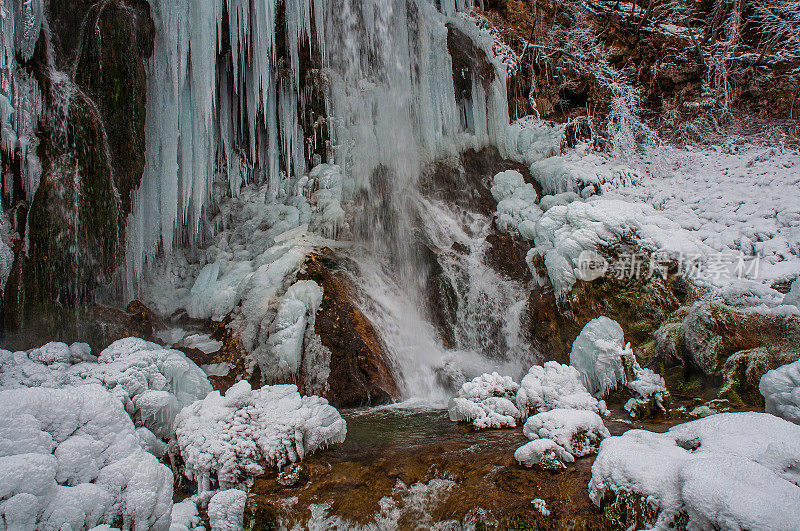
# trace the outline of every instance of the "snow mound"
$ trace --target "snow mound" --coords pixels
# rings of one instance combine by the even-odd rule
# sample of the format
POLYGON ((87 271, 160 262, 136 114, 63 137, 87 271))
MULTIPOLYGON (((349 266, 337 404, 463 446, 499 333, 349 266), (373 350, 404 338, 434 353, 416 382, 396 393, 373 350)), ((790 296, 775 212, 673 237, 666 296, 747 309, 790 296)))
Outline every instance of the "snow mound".
POLYGON ((211 531, 238 531, 243 529, 244 519, 244 510, 247 497, 246 492, 236 489, 230 489, 218 492, 210 499, 208 506, 208 514, 210 522, 211 531))
POLYGON ((662 434, 633 429, 621 436, 608 438, 601 444, 600 451, 592 467, 592 477, 589 487, 590 498, 597 505, 623 500, 633 506, 635 500, 650 507, 637 516, 642 524, 664 530, 681 519, 688 519, 685 525, 690 529, 793 529, 800 517, 800 427, 771 415, 750 412, 719 414, 676 426, 662 434))
POLYGON ((553 409, 530 417, 523 427, 523 433, 530 439, 550 439, 574 456, 581 457, 595 453, 600 442, 611 435, 605 426, 601 417, 593 411, 566 409, 553 409))
POLYGON ((92 357, 88 345, 79 342, 69 346, 63 343, 49 343, 28 353, 0 351, 0 388, 37 387, 57 388, 92 383, 102 385, 121 401, 137 427, 144 426, 160 438, 168 439, 173 435, 172 426, 174 418, 183 407, 205 397, 212 389, 204 372, 180 351, 168 349, 138 338, 126 338, 114 342, 96 358, 92 357))
POLYGON ((624 344, 623 330, 619 324, 605 316, 601 316, 591 321, 586 325, 573 343, 570 355, 570 365, 578 370, 585 385, 590 392, 604 395, 627 381, 624 362, 624 358, 633 358, 633 352, 629 344, 624 344))
POLYGON ((765 411, 796 424, 800 424, 800 360, 767 372, 761 379, 759 385, 759 390, 765 399, 765 411))
POLYGON ((346 434, 346 424, 337 411, 324 399, 317 396, 301 396, 294 385, 265 386, 254 391, 247 381, 241 381, 230 388, 223 397, 218 391, 211 392, 206 398, 183 409, 175 419, 177 443, 185 463, 187 477, 197 480, 200 492, 209 490, 213 478, 223 488, 233 487, 245 476, 257 476, 264 472, 262 465, 281 467, 285 464, 299 461, 312 452, 330 444, 343 442, 346 434))
POLYGON ((495 175, 491 189, 491 193, 498 203, 497 210, 497 224, 501 229, 509 232, 518 231, 525 240, 532 240, 535 235, 536 223, 543 213, 536 203, 537 195, 532 184, 525 183, 522 174, 514 170, 508 170, 495 175))
POLYGON ((169 524, 172 505, 173 474, 141 446, 133 424, 117 399, 98 384, 59 389, 37 388, 6 389, 0 392, 0 521, 9 529, 85 529, 121 521, 126 528, 147 529, 166 529, 169 524))
POLYGON ((537 466, 545 470, 558 470, 566 468, 564 462, 574 462, 574 456, 560 445, 550 439, 535 439, 522 446, 515 451, 514 456, 518 463, 524 466, 529 467, 537 466))
POLYGON ((516 397, 516 404, 524 416, 554 409, 577 409, 593 411, 605 415, 607 411, 604 401, 599 401, 590 394, 582 382, 580 373, 574 367, 560 364, 555 361, 548 361, 542 366, 534 365, 523 379, 516 397))
POLYGON ((462 385, 457 397, 452 398, 448 405, 449 418, 455 422, 470 421, 476 429, 512 427, 516 426, 516 421, 521 418, 520 410, 511 402, 519 387, 510 377, 502 376, 495 372, 491 374, 484 374, 462 385))

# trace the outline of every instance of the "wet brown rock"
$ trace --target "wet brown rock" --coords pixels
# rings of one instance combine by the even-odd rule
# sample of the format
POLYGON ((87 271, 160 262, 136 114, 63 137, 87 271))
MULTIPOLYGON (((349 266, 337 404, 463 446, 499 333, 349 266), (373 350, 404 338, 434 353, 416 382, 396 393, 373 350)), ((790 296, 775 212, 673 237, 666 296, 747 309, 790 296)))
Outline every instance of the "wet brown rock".
POLYGON ((497 231, 487 236, 486 241, 489 246, 486 250, 484 258, 488 265, 512 279, 519 281, 526 281, 531 280, 531 273, 525 259, 527 253, 530 248, 530 244, 522 241, 519 237, 497 231))
MULTIPOLYGON (((689 297, 685 282, 680 278, 669 275, 665 280, 659 276, 631 278, 616 278, 609 273, 592 282, 578 281, 565 300, 557 302, 550 284, 533 289, 528 304, 529 324, 534 343, 547 358, 567 363, 573 341, 588 322, 600 316, 606 316, 618 322, 623 329, 626 341, 630 341, 634 349, 639 349, 651 341, 654 332, 689 297)), ((534 264, 538 273, 546 278, 542 257, 535 257, 534 264)), ((607 259, 612 260, 621 253, 620 248, 603 250, 607 259)))
POLYGON ((148 340, 153 340, 156 333, 167 328, 162 319, 152 310, 138 300, 134 300, 124 309, 100 305, 94 305, 89 314, 90 318, 104 331, 105 339, 101 344, 105 345, 126 337, 137 337, 148 340))
POLYGON ((337 260, 331 251, 326 249, 309 257, 298 275, 298 280, 313 280, 323 287, 324 293, 322 304, 316 315, 315 330, 325 347, 331 350, 329 388, 325 396, 335 407, 371 405, 386 403, 398 398, 399 391, 381 341, 372 325, 354 303, 358 294, 344 272, 338 269, 337 260))
POLYGON ((463 153, 457 166, 447 162, 439 162, 433 165, 428 172, 422 175, 420 182, 420 190, 427 196, 444 201, 454 203, 462 208, 489 216, 494 214, 497 204, 491 193, 492 179, 497 173, 508 170, 515 170, 521 173, 526 183, 532 183, 540 199, 542 195, 542 188, 532 177, 529 169, 525 165, 502 158, 498 150, 492 146, 477 151, 470 149, 463 153))

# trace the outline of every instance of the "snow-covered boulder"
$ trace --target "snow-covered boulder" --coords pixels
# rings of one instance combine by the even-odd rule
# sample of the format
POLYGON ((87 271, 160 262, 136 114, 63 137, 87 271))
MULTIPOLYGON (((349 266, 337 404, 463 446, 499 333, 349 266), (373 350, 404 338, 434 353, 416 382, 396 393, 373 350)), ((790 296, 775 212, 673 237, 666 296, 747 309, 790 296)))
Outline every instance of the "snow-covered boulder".
POLYGON ((301 396, 294 385, 265 386, 254 391, 247 381, 241 381, 230 388, 223 397, 218 391, 211 392, 206 398, 183 409, 178 415, 175 422, 178 447, 184 460, 187 477, 197 480, 200 491, 210 490, 212 478, 223 488, 234 487, 245 476, 256 476, 263 473, 263 465, 280 467, 288 463, 299 461, 312 452, 331 444, 343 442, 346 434, 346 424, 337 411, 324 399, 317 396, 301 396))
POLYGON ((502 376, 495 372, 491 374, 484 374, 462 385, 457 397, 452 398, 448 405, 449 418, 455 422, 472 422, 473 426, 478 429, 512 427, 516 426, 516 421, 521 418, 520 412, 512 401, 519 387, 510 377, 502 376))
POLYGON ((247 495, 245 491, 234 489, 228 489, 216 493, 210 500, 208 506, 208 513, 211 529, 211 531, 238 531, 243 530, 244 520, 244 511, 247 495))
POLYGON ((585 410, 561 409, 555 409, 530 416, 523 427, 523 433, 530 439, 550 439, 574 456, 581 457, 595 453, 601 441, 610 435, 601 418, 597 413, 585 410))
POLYGON ((759 390, 765 399, 765 411, 796 424, 800 424, 800 360, 767 372, 761 379, 759 385, 759 390))
POLYGON ((590 394, 582 382, 580 374, 574 367, 560 364, 555 361, 548 361, 542 366, 534 365, 523 379, 516 397, 516 404, 524 416, 559 408, 564 409, 580 409, 592 411, 602 414, 607 413, 604 401, 599 401, 590 394))
MULTIPOLYGON (((631 508, 637 508, 632 515, 642 527, 665 529, 680 521, 689 529, 794 529, 800 520, 800 427, 772 415, 748 412, 719 414, 673 427, 666 434, 633 429, 618 437, 612 437, 605 440, 593 465, 589 493, 591 500, 599 506, 611 503, 622 503, 631 508)), ((620 522, 627 526, 633 522, 620 522)))
POLYGON ((167 529, 170 522, 173 476, 170 470, 143 449, 133 424, 117 399, 99 385, 85 385, 60 389, 40 388, 7 389, 0 391, 0 527, 10 529, 88 529, 99 525, 121 522, 129 529, 167 529))
POLYGON ((515 451, 514 456, 518 463, 524 466, 529 467, 537 466, 543 470, 554 471, 560 470, 566 468, 565 462, 574 462, 574 456, 557 443, 550 439, 535 439, 522 446, 515 451))
POLYGON ((95 359, 87 344, 77 343, 69 346, 63 343, 52 342, 28 352, 12 352, 0 350, 0 388, 34 387, 60 388, 68 386, 96 383, 102 385, 121 401, 137 427, 144 426, 161 438, 168 439, 173 435, 172 424, 176 414, 185 406, 205 397, 212 389, 205 373, 184 354, 138 338, 126 338, 114 342, 95 359))
POLYGON ((587 323, 579 335, 573 343, 570 355, 570 365, 579 371, 585 385, 590 392, 605 395, 627 381, 624 358, 633 359, 633 352, 629 344, 624 343, 623 330, 619 324, 605 316, 601 316, 587 323))

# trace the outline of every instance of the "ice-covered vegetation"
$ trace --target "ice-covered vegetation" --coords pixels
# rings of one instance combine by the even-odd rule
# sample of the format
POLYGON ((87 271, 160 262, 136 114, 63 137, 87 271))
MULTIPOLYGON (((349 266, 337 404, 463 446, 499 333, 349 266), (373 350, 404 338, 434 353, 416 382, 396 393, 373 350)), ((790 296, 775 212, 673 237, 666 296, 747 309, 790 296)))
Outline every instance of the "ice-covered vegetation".
POLYGON ((605 402, 596 398, 589 393, 583 383, 579 371, 574 367, 560 364, 554 361, 549 361, 542 366, 534 365, 523 379, 519 390, 516 396, 516 403, 525 416, 555 409, 576 409, 592 411, 602 415, 607 413, 605 402))
POLYGON ((800 518, 800 478, 797 467, 797 457, 800 450, 800 427, 772 415, 759 413, 724 413, 673 427, 665 434, 632 429, 621 436, 608 438, 601 444, 599 453, 592 467, 592 478, 589 488, 591 500, 598 505, 612 504, 633 509, 628 516, 637 519, 640 525, 663 529, 682 524, 690 528, 749 529, 790 529, 800 518))
POLYGON ((185 464, 187 476, 197 481, 201 491, 209 490, 213 482, 223 488, 234 487, 248 477, 258 476, 264 472, 264 466, 278 467, 299 461, 315 450, 336 443, 343 442, 346 434, 346 424, 337 411, 324 399, 314 396, 301 396, 294 385, 267 386, 254 390, 245 380, 234 385, 223 395, 215 391, 181 411, 176 420, 177 443, 185 464))
POLYGON ((126 338, 113 343, 95 358, 87 344, 77 343, 70 345, 53 342, 27 352, 0 351, 0 387, 6 389, 21 387, 63 388, 92 383, 103 385, 119 400, 138 427, 146 427, 159 437, 169 439, 173 434, 173 421, 178 412, 184 407, 204 397, 212 390, 204 372, 181 352, 136 338, 126 338))
POLYGON ((133 423, 117 398, 97 384, 54 388, 25 387, 0 390, 0 521, 5 529, 89 529, 101 524, 122 523, 128 529, 166 529, 171 519, 173 473, 152 455, 143 449, 133 423))
POLYGON ((484 374, 472 380, 463 384, 456 397, 452 398, 449 403, 448 408, 450 419, 454 421, 469 421, 476 429, 514 427, 521 416, 520 412, 514 404, 513 399, 520 386, 509 377, 500 376, 497 372, 490 374, 484 374))

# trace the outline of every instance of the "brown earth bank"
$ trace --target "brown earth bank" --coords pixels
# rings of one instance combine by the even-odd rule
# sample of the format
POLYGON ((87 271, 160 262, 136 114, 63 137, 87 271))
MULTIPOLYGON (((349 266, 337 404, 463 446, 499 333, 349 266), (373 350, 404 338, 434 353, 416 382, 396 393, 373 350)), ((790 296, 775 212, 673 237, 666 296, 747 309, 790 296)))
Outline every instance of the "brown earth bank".
MULTIPOLYGON (((520 428, 501 430, 474 431, 464 425, 451 422, 444 410, 432 411, 373 410, 344 412, 348 425, 348 436, 344 444, 315 454, 303 461, 304 473, 300 485, 287 487, 280 484, 274 471, 258 478, 250 491, 245 518, 245 529, 266 529, 310 524, 312 506, 328 505, 324 515, 339 517, 338 524, 346 526, 374 524, 382 505, 393 499, 400 511, 397 523, 401 530, 448 521, 460 524, 472 524, 477 529, 615 529, 614 524, 588 498, 588 487, 594 457, 580 458, 563 472, 555 473, 521 467, 514 459, 513 452, 527 441, 520 428), (414 498, 423 505, 412 504, 404 494, 414 484, 432 484, 437 478, 454 482, 451 488, 442 490, 437 496, 414 498), (551 514, 544 517, 530 502, 536 498, 544 499, 551 514)), ((612 434, 617 435, 636 427, 660 432, 688 419, 677 417, 637 422, 610 420, 607 425, 612 434)), ((333 519, 323 524, 333 526, 333 519)))

